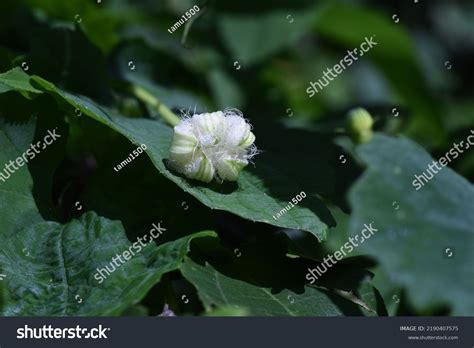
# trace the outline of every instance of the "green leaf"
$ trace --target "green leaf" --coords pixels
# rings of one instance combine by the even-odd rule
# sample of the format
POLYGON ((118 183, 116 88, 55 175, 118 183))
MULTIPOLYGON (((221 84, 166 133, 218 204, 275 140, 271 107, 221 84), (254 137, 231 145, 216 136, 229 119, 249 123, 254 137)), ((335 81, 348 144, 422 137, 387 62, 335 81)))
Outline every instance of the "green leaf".
POLYGON ((63 2, 58 2, 54 0, 45 0, 40 2, 33 0, 22 0, 17 2, 21 2, 36 10, 42 10, 49 17, 49 21, 54 23, 59 21, 63 25, 66 23, 72 26, 74 22, 79 23, 91 42, 101 48, 104 52, 108 52, 119 40, 117 33, 118 25, 131 19, 134 14, 133 8, 129 7, 127 3, 123 2, 118 4, 124 12, 111 11, 107 8, 111 3, 100 3, 96 1, 71 0, 63 2))
POLYGON ((333 170, 330 163, 334 161, 336 148, 325 138, 314 139, 314 135, 288 132, 284 134, 286 141, 282 142, 282 137, 271 131, 265 136, 268 152, 267 156, 261 156, 255 168, 251 167, 243 172, 237 183, 202 185, 179 176, 169 170, 164 162, 169 156, 169 151, 173 130, 160 122, 146 119, 132 119, 123 117, 108 109, 95 103, 86 97, 76 96, 59 89, 44 79, 34 76, 33 82, 58 99, 61 104, 67 103, 81 111, 83 115, 89 116, 123 135, 136 145, 146 144, 148 154, 156 168, 166 177, 207 206, 216 209, 225 210, 250 220, 287 228, 299 229, 310 232, 321 240, 326 238, 328 227, 335 224, 329 212, 317 195, 322 194, 331 194, 337 190, 333 170), (273 217, 295 196, 300 193, 303 187, 308 197, 279 218, 273 217), (294 182, 295 174, 300 177, 301 182, 294 182), (305 140, 311 139, 312 146, 308 147, 305 140))
POLYGON ((180 268, 184 277, 194 285, 207 311, 215 307, 239 308, 248 311, 249 315, 279 316, 297 315, 328 316, 341 315, 372 316, 385 313, 383 306, 379 301, 379 297, 372 285, 372 275, 358 265, 347 262, 336 265, 313 285, 305 284, 308 269, 315 266, 314 262, 301 258, 291 258, 287 256, 287 246, 274 235, 257 242, 242 244, 232 251, 222 246, 216 238, 201 239, 196 242, 192 252, 180 268))
POLYGON ((31 119, 28 123, 11 125, 13 124, 6 123, 4 119, 0 118, 0 152, 0 162, 2 165, 0 172, 3 176, 0 180, 0 209, 1 213, 0 226, 0 240, 5 240, 22 228, 36 222, 41 221, 41 217, 35 204, 32 193, 33 183, 31 176, 26 165, 23 166, 13 173, 8 172, 5 166, 20 157, 25 150, 33 141, 35 129, 35 121, 31 119))
POLYGON ((359 246, 361 252, 367 253, 377 259, 390 276, 392 282, 405 288, 409 299, 415 308, 420 310, 435 306, 446 305, 452 306, 452 315, 468 315, 474 312, 474 276, 472 247, 474 243, 474 216, 471 211, 474 206, 474 188, 470 183, 446 166, 418 191, 411 185, 416 175, 421 175, 434 160, 424 150, 407 139, 376 135, 370 143, 359 148, 358 153, 368 167, 362 178, 353 187, 350 197, 353 213, 350 223, 351 234, 360 233, 364 225, 373 222, 373 226, 379 230, 372 237, 359 246), (454 253, 450 259, 446 252, 447 247, 454 253))
POLYGON ((4 93, 13 90, 17 90, 21 92, 25 97, 29 97, 30 94, 38 94, 42 92, 31 85, 29 80, 30 76, 23 71, 22 69, 17 67, 2 74, 0 74, 0 93, 4 93))
POLYGON ((6 305, 0 313, 7 316, 58 316, 77 315, 90 316, 119 315, 127 308, 139 302, 154 285, 159 282, 163 274, 177 269, 188 251, 191 239, 216 235, 212 232, 204 232, 193 234, 157 247, 154 243, 146 245, 143 249, 133 248, 125 234, 121 223, 100 217, 91 212, 65 225, 53 222, 42 222, 23 229, 4 242, 0 255, 0 262, 6 275, 6 305), (113 266, 112 259, 130 249, 137 253, 131 259, 117 267, 113 266), (102 281, 96 274, 97 270, 106 267, 117 269, 102 281))
MULTIPOLYGON (((253 316, 340 316, 345 314, 334 300, 333 294, 329 291, 311 286, 306 286, 301 294, 288 289, 277 291, 269 287, 257 286, 251 283, 229 277, 221 273, 209 264, 201 265, 188 258, 180 268, 182 275, 197 287, 199 296, 207 310, 212 310, 213 306, 217 306, 235 308, 247 311, 253 316)), ((354 307, 353 303, 348 300, 344 299, 345 304, 354 307)))
POLYGON ((227 46, 233 58, 241 64, 244 68, 256 63, 258 63, 272 55, 296 43, 308 29, 308 25, 313 15, 312 11, 308 11, 302 12, 292 12, 290 16, 287 11, 276 11, 255 16, 250 16, 220 15, 218 22, 223 41, 227 46))
MULTIPOLYGON (((26 102, 22 96, 15 92, 0 94, 0 123, 8 136, 10 141, 15 142, 16 151, 11 152, 7 149, 8 145, 5 146, 5 168, 10 161, 23 163, 20 169, 11 175, 7 182, 0 182, 0 188, 6 188, 18 181, 22 185, 28 182, 24 175, 18 175, 19 172, 30 174, 35 184, 28 187, 27 192, 28 196, 33 185, 33 192, 39 212, 44 217, 50 219, 59 218, 52 188, 54 174, 64 156, 65 145, 68 134, 68 126, 64 121, 64 113, 57 106, 52 97, 44 93, 31 101, 26 102), (53 131, 60 137, 51 144, 43 148, 45 136, 49 135, 49 131, 53 131)), ((3 171, 4 175, 8 176, 8 172, 3 171)))

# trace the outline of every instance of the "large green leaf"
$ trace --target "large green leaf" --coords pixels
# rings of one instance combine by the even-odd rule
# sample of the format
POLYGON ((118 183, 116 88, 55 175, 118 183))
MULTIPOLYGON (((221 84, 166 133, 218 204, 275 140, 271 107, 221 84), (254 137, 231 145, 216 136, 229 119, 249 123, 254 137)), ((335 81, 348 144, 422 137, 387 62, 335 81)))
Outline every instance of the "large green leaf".
POLYGON ((318 264, 304 258, 291 258, 287 256, 287 245, 278 237, 274 235, 256 242, 242 244, 235 250, 224 248, 215 237, 197 240, 194 249, 180 269, 185 278, 195 286, 199 297, 208 311, 215 307, 238 307, 247 311, 252 315, 275 316, 334 316, 339 315, 372 316, 386 313, 372 284, 372 275, 357 264, 346 262, 333 266, 327 274, 312 285, 305 283, 308 270, 318 264))
MULTIPOLYGON (((28 160, 4 183, 0 181, 0 189, 9 189, 16 192, 20 187, 25 190, 26 195, 31 196, 31 186, 40 213, 44 217, 55 219, 57 216, 52 191, 53 176, 64 155, 64 146, 68 133, 68 127, 64 121, 64 112, 58 108, 51 96, 43 93, 31 101, 26 102, 22 96, 15 92, 0 94, 0 127, 8 138, 8 142, 4 144, 1 157, 5 156, 4 160, 5 168, 11 162, 28 160), (60 137, 46 147, 43 141, 49 131, 53 131, 60 137), (34 186, 31 182, 30 174, 33 178, 34 186), (37 154, 34 149, 40 148, 37 154)), ((25 74, 20 72, 19 76, 29 77, 25 74)), ((15 224, 10 224, 8 228, 15 228, 15 224)), ((9 207, 15 207, 13 200, 9 207)), ((3 172, 4 176, 8 176, 8 172, 3 172)), ((25 225, 29 220, 25 219, 25 225)))
POLYGON ((233 15, 221 14, 218 22, 221 34, 225 43, 235 60, 245 67, 258 63, 283 49, 296 43, 308 29, 308 25, 310 20, 313 15, 312 11, 303 12, 299 12, 292 11, 290 15, 287 11, 276 11, 254 16, 237 16, 233 15))
POLYGON ((123 135, 136 145, 147 144, 147 152, 153 163, 163 175, 174 182, 186 192, 191 194, 208 207, 229 211, 244 218, 287 228, 299 229, 310 232, 320 239, 325 239, 328 227, 335 224, 329 212, 317 195, 334 193, 336 186, 331 161, 334 162, 336 149, 328 140, 323 138, 317 140, 309 133, 303 138, 303 134, 288 132, 284 134, 268 133, 265 137, 269 155, 262 155, 254 168, 251 167, 243 172, 237 184, 233 183, 205 185, 190 181, 174 173, 167 168, 165 161, 169 156, 169 149, 173 133, 172 129, 159 122, 146 119, 132 119, 123 117, 85 97, 73 95, 58 88, 44 79, 34 76, 32 82, 46 91, 56 97, 61 105, 68 104, 77 109, 84 115, 89 116, 123 135), (295 196, 304 190, 308 198, 277 219, 273 217, 295 196), (309 148, 302 139, 312 139, 313 146, 309 148), (301 181, 296 183, 294 179, 298 173, 301 181))
POLYGON ((26 316, 47 315, 59 316, 68 315, 117 315, 130 306, 139 302, 154 285, 159 282, 163 274, 177 269, 188 251, 190 242, 194 238, 216 235, 211 232, 200 232, 156 247, 154 243, 149 244, 139 251, 135 248, 136 255, 121 265, 102 282, 95 277, 97 270, 107 266, 112 269, 112 259, 129 249, 132 245, 126 237, 121 223, 102 218, 91 212, 65 225, 53 222, 42 222, 23 229, 4 242, 0 254, 0 261, 6 276, 5 307, 0 311, 4 315, 26 316))
POLYGON ((378 230, 371 238, 359 246, 360 250, 375 257, 385 269, 394 283, 405 287, 409 299, 418 310, 437 305, 451 305, 453 315, 471 315, 474 310, 474 255, 472 251, 474 244, 474 216, 472 212, 474 205, 474 188, 470 183, 446 166, 418 191, 411 185, 416 175, 421 175, 434 160, 423 149, 406 139, 377 135, 370 143, 359 148, 358 152, 364 162, 368 164, 368 169, 354 187, 350 195, 353 213, 350 223, 351 234, 360 233, 364 224, 372 223, 378 230))
MULTIPOLYGON (((276 290, 269 287, 259 286, 237 279, 233 278, 221 273, 209 264, 202 265, 188 258, 180 267, 181 271, 185 277, 197 287, 199 296, 207 310, 212 310, 213 306, 223 307, 240 308, 247 311, 254 316, 337 316, 346 315, 345 310, 359 306, 347 298, 340 298, 335 301, 339 295, 335 295, 331 291, 311 286, 305 286, 303 292, 298 293, 289 289, 276 290)), ((373 294, 369 298, 374 299, 373 294)))
POLYGON ((21 156, 26 149, 33 141, 35 129, 35 121, 31 120, 25 124, 12 124, 6 123, 4 119, 0 118, 0 152, 0 162, 2 165, 0 172, 3 176, 3 180, 0 180, 0 209, 1 213, 0 224, 0 237, 2 240, 13 234, 19 229, 27 226, 33 223, 41 221, 41 218, 34 202, 32 192, 33 184, 31 176, 26 165, 20 168, 12 174, 5 170, 5 165, 21 156))
MULTIPOLYGON (((118 315, 126 308, 140 301, 153 286, 158 283, 164 273, 176 270, 189 248, 189 244, 193 238, 216 235, 209 232, 197 233, 156 247, 155 244, 149 244, 134 258, 119 268, 100 284, 94 277, 97 268, 102 268, 110 263, 115 256, 130 248, 133 244, 128 241, 121 223, 98 217, 95 213, 88 213, 64 226, 56 222, 45 222, 39 213, 33 197, 33 180, 26 164, 0 183, 0 238, 2 245, 0 252, 0 272, 6 275, 0 290, 0 314, 5 315, 118 315)), ((53 118, 37 120, 34 116, 27 121, 12 123, 8 119, 0 118, 0 163, 7 163, 20 157, 34 141, 36 132, 43 136, 43 122, 49 122, 53 118)), ((31 160, 30 167, 35 168, 34 161, 41 161, 43 167, 49 167, 51 148, 41 150, 40 157, 31 160)), ((1 110, 4 114, 6 109, 2 103, 1 110)))

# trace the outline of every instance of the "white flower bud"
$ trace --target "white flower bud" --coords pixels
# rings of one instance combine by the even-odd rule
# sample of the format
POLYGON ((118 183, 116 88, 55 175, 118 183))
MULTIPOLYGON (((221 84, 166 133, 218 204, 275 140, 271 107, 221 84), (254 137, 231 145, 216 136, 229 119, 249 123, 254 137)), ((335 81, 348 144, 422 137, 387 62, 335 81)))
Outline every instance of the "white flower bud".
POLYGON ((184 165, 183 172, 184 175, 189 178, 201 181, 208 183, 213 179, 215 172, 214 168, 212 164, 206 157, 202 152, 197 153, 188 163, 184 165))
POLYGON ((171 163, 174 169, 189 178, 209 183, 214 177, 218 180, 236 181, 241 170, 248 165, 249 160, 258 152, 254 144, 255 136, 251 131, 251 127, 237 110, 227 108, 224 112, 220 111, 194 115, 181 121, 174 129, 175 131, 170 151, 171 163))
POLYGON ((248 165, 248 161, 234 156, 227 156, 222 158, 217 164, 217 169, 219 177, 223 180, 232 181, 236 181, 238 178, 240 172, 244 167, 248 165))
POLYGON ((198 147, 198 140, 193 131, 193 127, 190 121, 186 120, 174 127, 174 135, 173 140, 170 151, 172 157, 174 161, 183 166, 192 161, 195 151, 198 147))
POLYGON ((231 115, 226 118, 226 131, 228 135, 227 139, 228 145, 233 147, 240 146, 246 148, 253 144, 255 137, 251 131, 250 126, 243 118, 236 115, 231 115))
POLYGON ((195 115, 191 118, 191 122, 192 122, 196 130, 202 133, 206 133, 212 135, 216 135, 216 132, 223 127, 223 123, 225 118, 222 111, 211 113, 207 113, 195 115))

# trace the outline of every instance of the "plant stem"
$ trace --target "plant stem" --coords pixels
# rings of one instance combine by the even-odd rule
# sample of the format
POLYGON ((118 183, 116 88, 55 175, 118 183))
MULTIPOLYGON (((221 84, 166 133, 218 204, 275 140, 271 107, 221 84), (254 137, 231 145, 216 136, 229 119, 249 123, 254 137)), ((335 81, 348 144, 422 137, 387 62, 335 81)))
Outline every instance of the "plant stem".
POLYGON ((201 11, 200 11, 194 16, 189 19, 189 21, 187 21, 185 25, 183 34, 181 42, 182 46, 186 48, 190 48, 188 44, 187 43, 187 39, 189 32, 190 29, 194 22, 195 21, 202 15, 207 11, 207 6, 203 7, 201 11))
POLYGON ((138 99, 147 104, 148 104, 156 109, 165 121, 167 121, 170 125, 174 127, 180 122, 180 118, 175 114, 165 105, 161 103, 158 99, 145 89, 141 87, 136 85, 131 85, 131 91, 138 99))

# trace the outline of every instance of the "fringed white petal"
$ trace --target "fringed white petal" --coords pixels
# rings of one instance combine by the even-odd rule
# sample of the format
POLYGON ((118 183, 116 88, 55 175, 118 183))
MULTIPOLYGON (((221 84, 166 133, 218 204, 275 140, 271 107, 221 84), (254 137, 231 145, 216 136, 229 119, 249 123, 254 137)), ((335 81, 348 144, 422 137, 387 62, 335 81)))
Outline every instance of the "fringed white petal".
POLYGON ((209 183, 214 177, 218 180, 234 181, 238 179, 240 171, 247 165, 249 160, 258 152, 254 144, 255 136, 251 131, 251 126, 237 109, 228 109, 219 112, 198 114, 185 119, 174 128, 175 132, 170 151, 171 163, 176 170, 189 178, 209 183))

